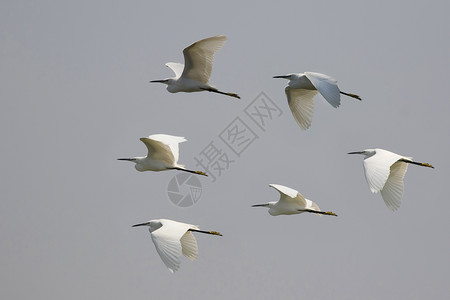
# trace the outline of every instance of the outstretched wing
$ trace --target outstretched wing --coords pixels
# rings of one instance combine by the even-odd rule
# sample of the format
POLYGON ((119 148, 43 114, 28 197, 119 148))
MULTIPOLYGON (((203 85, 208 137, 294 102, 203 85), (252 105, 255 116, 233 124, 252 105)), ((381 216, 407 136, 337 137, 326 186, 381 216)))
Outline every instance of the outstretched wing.
POLYGON ((178 160, 179 154, 179 149, 178 144, 187 140, 183 137, 180 137, 162 134, 156 134, 150 136, 147 138, 142 138, 140 139, 146 146, 148 150, 148 156, 156 160, 160 160, 166 162, 170 164, 176 164, 178 160))
POLYGON ((403 195, 404 187, 404 177, 407 171, 408 163, 397 161, 390 168, 390 174, 381 192, 382 197, 386 205, 390 210, 394 211, 400 207, 401 201, 403 195))
POLYGON ((160 257, 166 266, 172 273, 178 269, 180 264, 180 258, 183 252, 182 248, 182 244, 180 240, 186 232, 187 232, 191 225, 177 222, 169 220, 163 220, 160 222, 164 225, 158 229, 152 232, 151 235, 152 240, 160 257))
POLYGON ((337 85, 337 81, 329 76, 323 74, 311 72, 304 72, 305 75, 324 98, 335 108, 339 107, 340 103, 340 91, 337 85))
POLYGON ((288 104, 294 118, 301 129, 305 130, 310 127, 313 114, 314 110, 314 103, 313 99, 317 92, 316 90, 296 89, 290 88, 289 86, 285 88, 285 92, 288 100, 288 104))
POLYGON ((282 185, 274 184, 270 184, 268 185, 275 189, 280 193, 280 198, 279 202, 283 203, 287 203, 300 205, 304 207, 307 207, 307 202, 305 198, 297 191, 291 188, 282 185))
POLYGON ((169 146, 159 141, 154 140, 150 138, 146 138, 144 137, 139 139, 147 146, 148 152, 147 156, 155 160, 163 161, 169 164, 170 165, 172 165, 176 163, 174 156, 169 146))
POLYGON ((182 251, 183 255, 192 261, 196 259, 198 256, 198 249, 197 242, 194 235, 193 235, 191 231, 187 231, 181 238, 180 240, 182 248, 182 251))
POLYGON ((179 157, 179 143, 181 143, 187 141, 186 138, 182 137, 163 134, 155 134, 148 137, 159 142, 163 143, 169 147, 174 157, 175 163, 178 161, 179 157))
POLYGON ((181 76, 182 74, 184 69, 184 65, 180 63, 169 62, 165 64, 168 67, 175 73, 176 78, 182 77, 181 76))
POLYGON ((376 193, 383 189, 389 177, 391 170, 391 166, 396 162, 403 157, 399 155, 389 151, 381 149, 375 149, 376 154, 370 157, 364 159, 364 164, 365 176, 369 186, 372 192, 376 193))
POLYGON ((211 75, 214 56, 215 52, 216 52, 223 46, 227 39, 224 35, 216 36, 204 39, 194 43, 183 50, 184 57, 185 61, 185 67, 181 77, 196 80, 205 84, 209 84, 209 79, 211 75))

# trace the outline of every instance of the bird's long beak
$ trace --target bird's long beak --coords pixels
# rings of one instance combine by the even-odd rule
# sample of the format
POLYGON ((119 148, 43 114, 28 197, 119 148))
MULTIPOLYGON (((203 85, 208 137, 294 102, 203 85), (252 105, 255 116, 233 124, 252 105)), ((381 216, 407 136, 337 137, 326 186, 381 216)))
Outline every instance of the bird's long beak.
POLYGON ((266 207, 269 205, 267 204, 257 204, 255 205, 250 206, 252 207, 266 207))
POLYGON ((364 154, 364 152, 360 151, 356 151, 358 152, 350 152, 346 154, 364 154))
POLYGON ((290 75, 281 75, 277 76, 273 76, 273 78, 277 78, 290 79, 290 75))
POLYGON ((119 158, 116 160, 128 161, 132 161, 132 162, 136 161, 136 158, 119 158))
POLYGON ((166 79, 162 80, 156 80, 148 81, 151 83, 166 83, 169 81, 166 79))
POLYGON ((149 222, 144 222, 146 223, 143 223, 132 225, 132 227, 144 226, 148 226, 149 222))

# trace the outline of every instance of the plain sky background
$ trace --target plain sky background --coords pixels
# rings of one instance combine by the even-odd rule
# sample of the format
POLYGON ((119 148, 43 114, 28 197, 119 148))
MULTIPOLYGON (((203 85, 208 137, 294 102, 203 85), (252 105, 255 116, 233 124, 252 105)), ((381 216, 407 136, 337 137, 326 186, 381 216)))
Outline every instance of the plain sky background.
POLYGON ((0 299, 222 299, 448 299, 450 292, 450 203, 448 193, 450 159, 448 79, 450 46, 448 13, 450 9, 449 1, 301 1, 246 4, 241 1, 18 1, 5 0, 0 3, 1 178, 0 203, 0 299), (262 91, 284 111, 215 183, 201 176, 203 194, 197 205, 179 209, 168 200, 167 184, 177 172, 137 172, 132 164, 115 158, 145 155, 147 151, 138 138, 157 133, 185 136, 188 140, 180 146, 180 162, 195 169, 194 157, 228 125, 262 91), (182 49, 197 40, 222 33, 229 39, 217 54, 210 83, 222 90, 239 93, 241 100, 211 93, 169 94, 162 84, 151 84, 147 81, 173 76, 164 65, 168 61, 183 62, 182 49), (435 165, 435 170, 411 165, 407 172, 402 206, 395 212, 388 211, 380 195, 371 193, 363 175, 362 157, 345 154, 376 146, 435 165), (363 102, 342 96, 342 105, 335 110, 318 95, 311 129, 302 132, 291 116, 283 90, 288 82, 271 76, 304 71, 322 72, 337 79, 341 90, 361 95, 363 102), (220 231, 224 237, 197 235, 200 255, 194 263, 183 257, 180 270, 172 275, 161 261, 146 229, 130 225, 161 217, 198 225, 203 229, 220 231), (338 217, 303 215, 271 217, 264 208, 250 208, 254 204, 277 200, 279 196, 268 184, 277 183, 297 189, 306 197, 317 202, 322 209, 337 212, 338 217))

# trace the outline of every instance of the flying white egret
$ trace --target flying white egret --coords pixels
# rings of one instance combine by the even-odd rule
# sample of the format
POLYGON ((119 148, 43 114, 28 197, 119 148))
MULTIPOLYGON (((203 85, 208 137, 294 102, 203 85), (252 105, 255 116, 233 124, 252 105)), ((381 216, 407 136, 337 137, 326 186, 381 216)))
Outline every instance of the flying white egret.
POLYGON ((167 84, 167 90, 172 93, 183 92, 190 92, 209 91, 241 99, 237 94, 220 91, 208 83, 211 75, 214 56, 215 53, 223 46, 227 39, 224 35, 219 35, 213 37, 207 38, 194 43, 183 50, 185 65, 178 63, 169 62, 165 64, 175 73, 175 77, 163 79, 164 80, 153 80, 149 82, 157 82, 167 84))
POLYGON ((366 180, 372 192, 375 193, 380 192, 386 205, 390 210, 394 211, 400 207, 402 195, 403 197, 404 184, 403 180, 407 170, 408 164, 413 164, 426 167, 434 168, 433 166, 427 163, 423 163, 412 161, 412 157, 407 157, 382 149, 367 149, 363 151, 351 152, 347 154, 360 154, 365 155, 363 166, 364 166, 366 180))
POLYGON ((206 231, 200 230, 197 226, 166 219, 160 219, 158 220, 152 220, 148 222, 134 225, 131 227, 144 226, 149 226, 149 230, 153 242, 159 255, 166 266, 172 273, 179 269, 180 262, 180 258, 182 254, 192 261, 194 261, 198 256, 198 251, 197 242, 192 232, 198 232, 202 233, 223 236, 219 232, 213 231, 206 231))
POLYGON ((200 171, 187 170, 184 166, 177 163, 179 156, 179 148, 178 144, 187 141, 184 137, 173 136, 164 134, 157 134, 151 135, 148 138, 144 137, 139 139, 146 145, 148 152, 147 157, 120 158, 117 160, 131 161, 135 163, 135 167, 139 172, 148 171, 161 171, 174 169, 188 172, 201 175, 207 176, 204 172, 200 171))
POLYGON ((318 92, 335 108, 339 107, 340 103, 340 93, 360 100, 362 99, 357 95, 343 92, 339 90, 336 80, 326 75, 312 72, 306 72, 304 73, 293 73, 279 76, 275 76, 272 78, 282 78, 290 80, 285 90, 289 106, 294 117, 298 125, 299 125, 303 131, 310 127, 314 109, 314 103, 313 98, 318 92))
POLYGON ((275 202, 275 201, 262 204, 252 205, 252 207, 269 207, 269 214, 273 216, 282 215, 300 214, 301 213, 306 212, 318 214, 338 216, 335 213, 326 211, 321 211, 318 205, 312 201, 305 198, 297 191, 291 188, 282 185, 274 184, 268 184, 275 189, 280 193, 280 197, 279 201, 275 202))

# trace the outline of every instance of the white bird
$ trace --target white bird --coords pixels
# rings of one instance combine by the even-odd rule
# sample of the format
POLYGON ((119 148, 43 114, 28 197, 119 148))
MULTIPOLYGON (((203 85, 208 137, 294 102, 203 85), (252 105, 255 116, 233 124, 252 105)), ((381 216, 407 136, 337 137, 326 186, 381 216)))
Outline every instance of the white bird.
POLYGON ((198 232, 202 233, 223 236, 219 232, 213 231, 201 231, 197 226, 166 219, 161 219, 157 220, 152 220, 148 222, 134 225, 131 227, 144 226, 149 226, 149 230, 153 242, 159 255, 166 266, 172 273, 179 269, 180 262, 180 258, 182 254, 192 261, 194 261, 198 256, 198 251, 197 242, 192 232, 198 232))
POLYGON ((308 129, 310 127, 314 109, 314 103, 313 98, 318 92, 335 108, 339 107, 340 103, 340 93, 360 100, 362 99, 357 95, 343 92, 339 90, 336 80, 326 75, 312 72, 306 72, 304 73, 293 73, 279 76, 275 76, 272 78, 282 78, 290 80, 285 90, 289 106, 294 117, 298 125, 304 130, 308 129))
POLYGON ((375 193, 380 192, 386 205, 390 210, 394 211, 400 207, 404 189, 404 184, 403 180, 407 170, 408 164, 413 164, 426 167, 434 168, 433 166, 427 163, 423 163, 412 161, 412 157, 407 157, 382 149, 367 149, 363 151, 351 152, 347 154, 360 154, 365 155, 363 166, 364 166, 366 180, 372 192, 375 193))
POLYGON ((163 79, 164 80, 153 80, 149 82, 163 83, 167 85, 167 90, 172 93, 183 92, 190 92, 209 91, 241 99, 237 94, 220 91, 208 83, 211 75, 214 56, 215 53, 223 46, 227 39, 224 35, 219 35, 213 37, 207 38, 194 43, 183 50, 185 65, 178 63, 169 62, 165 65, 174 71, 175 77, 163 79))
POLYGON ((173 136, 164 134, 156 134, 154 135, 150 135, 148 138, 144 137, 139 139, 146 145, 148 152, 147 157, 120 158, 117 160, 131 161, 135 163, 135 167, 139 172, 148 171, 160 171, 176 169, 177 170, 184 171, 196 174, 207 176, 203 171, 195 171, 186 169, 183 165, 177 163, 179 156, 179 148, 178 144, 187 141, 184 137, 173 136))
POLYGON ((300 214, 301 213, 306 212, 318 214, 338 216, 335 213, 326 211, 321 211, 318 205, 312 201, 305 198, 297 191, 291 188, 282 185, 274 184, 269 184, 269 186, 274 188, 280 193, 280 197, 279 201, 275 202, 275 201, 262 204, 252 205, 252 207, 269 207, 269 214, 273 216, 282 215, 300 214))

